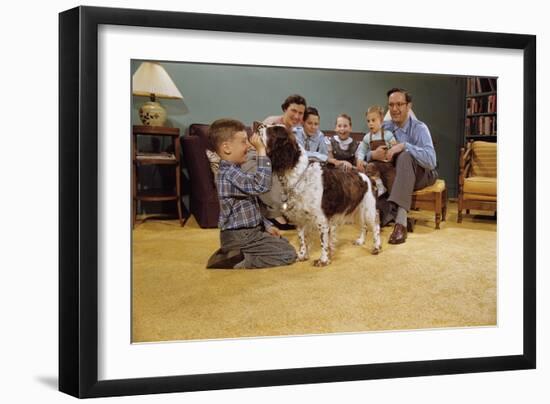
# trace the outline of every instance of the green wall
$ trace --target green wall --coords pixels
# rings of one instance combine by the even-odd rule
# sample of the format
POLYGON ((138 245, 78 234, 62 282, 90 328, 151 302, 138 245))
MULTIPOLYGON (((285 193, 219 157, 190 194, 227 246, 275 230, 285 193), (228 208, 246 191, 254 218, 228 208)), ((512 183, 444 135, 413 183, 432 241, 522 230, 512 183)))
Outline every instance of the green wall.
MULTIPOLYGON (((413 94, 413 108, 418 118, 426 123, 431 131, 439 163, 439 175, 447 181, 450 196, 457 196, 458 153, 462 143, 462 134, 464 79, 456 76, 354 71, 316 70, 308 69, 181 63, 164 63, 163 65, 183 95, 185 100, 161 100, 168 113, 168 126, 179 127, 184 134, 191 123, 209 123, 220 117, 232 117, 249 124, 255 120, 261 120, 267 116, 281 114, 281 103, 289 94, 298 93, 305 97, 309 105, 317 107, 321 114, 321 129, 333 129, 335 118, 342 111, 352 116, 353 131, 367 131, 364 116, 366 109, 373 104, 386 105, 386 91, 393 87, 404 87, 413 94)), ((145 97, 133 97, 132 124, 140 124, 137 109, 145 97)), ((131 67, 132 75, 139 65, 140 61, 133 61, 131 67)))

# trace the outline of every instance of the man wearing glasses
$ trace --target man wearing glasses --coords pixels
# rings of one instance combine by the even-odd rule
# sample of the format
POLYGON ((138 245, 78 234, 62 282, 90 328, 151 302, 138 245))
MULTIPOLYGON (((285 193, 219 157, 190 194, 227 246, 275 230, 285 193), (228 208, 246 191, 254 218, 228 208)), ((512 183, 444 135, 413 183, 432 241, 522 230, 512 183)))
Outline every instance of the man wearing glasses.
POLYGON ((395 225, 389 240, 389 244, 401 244, 405 242, 407 237, 407 215, 411 205, 412 193, 416 190, 434 184, 438 176, 436 170, 436 155, 430 132, 426 124, 412 117, 410 113, 412 105, 412 96, 407 90, 399 88, 393 88, 387 92, 389 112, 392 120, 384 122, 383 128, 392 131, 398 143, 388 149, 383 145, 372 152, 371 158, 377 160, 394 160, 396 175, 391 192, 386 201, 380 199, 381 220, 383 226, 394 219, 395 225))

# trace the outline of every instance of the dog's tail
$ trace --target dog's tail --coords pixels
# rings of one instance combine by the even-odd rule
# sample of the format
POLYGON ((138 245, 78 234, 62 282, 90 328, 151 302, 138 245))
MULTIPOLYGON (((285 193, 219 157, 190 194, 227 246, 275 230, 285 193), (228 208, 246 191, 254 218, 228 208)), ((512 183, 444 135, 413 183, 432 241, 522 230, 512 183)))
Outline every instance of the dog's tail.
MULTIPOLYGON (((367 228, 371 229, 373 236, 373 246, 371 252, 373 254, 378 254, 381 250, 380 227, 379 214, 376 208, 377 196, 377 188, 374 179, 362 173, 358 173, 361 177, 368 185, 368 190, 365 194, 359 208, 362 229, 365 233, 367 228)), ((362 240, 364 236, 363 233, 359 240, 362 240)))
POLYGON ((377 188, 376 183, 373 178, 370 177, 363 173, 358 173, 362 180, 368 184, 368 190, 367 194, 377 195, 377 188))

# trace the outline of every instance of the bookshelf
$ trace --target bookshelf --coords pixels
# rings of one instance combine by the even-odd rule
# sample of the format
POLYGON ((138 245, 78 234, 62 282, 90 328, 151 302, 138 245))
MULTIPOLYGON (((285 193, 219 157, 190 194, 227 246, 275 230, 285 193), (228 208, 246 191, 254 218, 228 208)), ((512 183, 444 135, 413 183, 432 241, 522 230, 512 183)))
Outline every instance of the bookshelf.
POLYGON ((476 140, 483 140, 496 142, 497 138, 497 79, 488 77, 467 77, 466 82, 465 109, 465 126, 464 130, 466 142, 476 140))

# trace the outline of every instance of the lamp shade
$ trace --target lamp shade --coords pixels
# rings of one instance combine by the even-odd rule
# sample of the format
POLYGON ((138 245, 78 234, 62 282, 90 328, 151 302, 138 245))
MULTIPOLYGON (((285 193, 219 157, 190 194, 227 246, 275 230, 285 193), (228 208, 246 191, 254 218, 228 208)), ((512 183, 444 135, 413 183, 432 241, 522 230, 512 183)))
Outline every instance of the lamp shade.
POLYGON ((132 91, 134 95, 141 96, 146 96, 154 98, 183 99, 182 95, 162 65, 154 62, 143 62, 134 74, 132 80, 132 91))
POLYGON ((183 99, 182 95, 162 65, 154 62, 143 62, 136 71, 132 78, 132 93, 137 96, 145 96, 150 97, 150 101, 145 102, 139 109, 139 116, 144 126, 163 126, 166 120, 167 113, 165 109, 157 100, 157 98, 174 99, 183 99))

